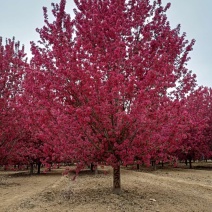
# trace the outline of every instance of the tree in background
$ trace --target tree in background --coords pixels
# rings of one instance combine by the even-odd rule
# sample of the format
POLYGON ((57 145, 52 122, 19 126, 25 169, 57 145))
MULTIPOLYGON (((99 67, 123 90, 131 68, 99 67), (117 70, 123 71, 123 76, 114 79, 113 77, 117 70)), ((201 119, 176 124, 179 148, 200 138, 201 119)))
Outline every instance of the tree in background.
POLYGON ((3 43, 0 37, 0 163, 3 163, 13 150, 14 145, 19 141, 22 137, 21 123, 19 121, 20 115, 17 110, 17 100, 21 95, 23 91, 22 88, 22 84, 24 77, 25 69, 27 66, 24 50, 24 47, 21 48, 19 42, 15 42, 15 38, 11 39, 7 39, 5 45, 3 43))
POLYGON ((210 109, 211 100, 210 98, 211 94, 210 93, 210 89, 201 87, 191 93, 187 97, 187 98, 182 101, 182 105, 180 109, 179 129, 177 129, 179 142, 175 148, 173 153, 181 160, 185 160, 187 165, 187 161, 189 162, 190 168, 192 167, 191 160, 199 160, 210 157, 211 151, 209 147, 210 139, 210 127, 211 129, 210 122, 211 119, 210 114, 211 114, 210 109))
POLYGON ((207 106, 207 110, 206 115, 208 119, 207 125, 208 123, 208 125, 205 131, 204 132, 205 138, 207 142, 208 146, 208 154, 202 156, 205 158, 202 158, 206 160, 208 159, 212 159, 212 89, 210 88, 206 88, 207 90, 205 97, 208 104, 207 106))

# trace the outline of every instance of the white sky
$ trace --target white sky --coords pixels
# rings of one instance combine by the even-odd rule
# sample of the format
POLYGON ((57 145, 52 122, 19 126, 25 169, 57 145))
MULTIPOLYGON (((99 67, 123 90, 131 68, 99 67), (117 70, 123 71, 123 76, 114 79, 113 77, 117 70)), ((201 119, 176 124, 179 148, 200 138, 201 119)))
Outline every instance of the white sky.
MULTIPOLYGON (((210 40, 212 37, 212 14, 211 10, 212 6, 212 0, 162 0, 163 5, 169 2, 173 3, 168 13, 168 19, 173 27, 180 23, 182 27, 180 31, 188 33, 187 34, 188 39, 196 38, 196 43, 193 51, 190 55, 191 59, 187 67, 197 74, 197 81, 199 85, 212 87, 212 55, 211 51, 212 47, 212 41, 210 40)), ((35 28, 39 28, 43 26, 43 14, 42 7, 47 6, 51 10, 51 2, 59 2, 59 0, 0 0, 0 36, 4 37, 2 39, 16 37, 16 40, 20 40, 21 44, 25 44, 26 52, 30 52, 30 47, 29 43, 31 40, 36 41, 39 39, 38 35, 35 31, 35 28)), ((67 0, 68 4, 67 11, 73 14, 72 11, 74 4, 74 0, 67 0)))

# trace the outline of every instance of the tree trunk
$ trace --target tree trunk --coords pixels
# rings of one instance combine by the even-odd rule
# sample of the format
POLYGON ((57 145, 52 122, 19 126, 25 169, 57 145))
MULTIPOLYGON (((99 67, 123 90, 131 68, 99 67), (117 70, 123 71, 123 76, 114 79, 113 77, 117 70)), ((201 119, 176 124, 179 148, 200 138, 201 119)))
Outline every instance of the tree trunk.
POLYGON ((122 193, 121 192, 121 186, 120 171, 120 166, 116 166, 118 167, 114 167, 113 170, 113 193, 118 194, 122 193))
POLYGON ((41 164, 40 160, 37 165, 37 174, 40 174, 41 164))
POLYGON ((154 170, 156 170, 156 161, 154 160, 152 161, 151 161, 153 169, 154 170))
POLYGON ((137 164, 137 170, 141 169, 140 168, 140 164, 137 164))
POLYGON ((98 173, 98 167, 99 166, 95 165, 95 175, 99 174, 98 173))
POLYGON ((92 163, 91 162, 90 167, 91 172, 94 172, 94 164, 92 163))
POLYGON ((189 159, 189 166, 190 170, 192 167, 192 162, 190 157, 189 159))
POLYGON ((33 163, 30 163, 30 175, 34 174, 33 173, 33 163))

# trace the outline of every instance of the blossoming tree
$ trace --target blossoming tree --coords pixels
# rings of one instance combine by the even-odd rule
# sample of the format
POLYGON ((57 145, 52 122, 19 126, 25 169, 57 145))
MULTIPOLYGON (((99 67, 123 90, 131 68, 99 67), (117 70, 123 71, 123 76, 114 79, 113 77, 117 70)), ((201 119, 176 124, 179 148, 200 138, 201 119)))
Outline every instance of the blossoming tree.
POLYGON ((157 130, 162 129, 162 123, 166 123, 170 117, 166 115, 174 108, 168 106, 170 101, 179 101, 195 86, 195 77, 186 67, 186 63, 189 59, 188 54, 192 49, 194 39, 189 43, 186 39, 185 33, 180 34, 180 25, 172 30, 167 19, 166 12, 170 4, 163 7, 160 0, 155 1, 151 4, 149 0, 138 1, 132 0, 128 1, 124 0, 115 1, 107 0, 103 1, 91 0, 75 0, 76 5, 75 16, 72 20, 65 10, 66 0, 61 0, 60 4, 53 4, 53 13, 55 20, 51 23, 48 18, 47 8, 44 8, 44 18, 45 26, 37 30, 40 35, 39 45, 33 42, 31 48, 33 56, 31 62, 26 85, 34 99, 39 99, 36 105, 40 105, 39 108, 44 108, 49 114, 48 125, 45 120, 42 126, 43 136, 56 137, 52 141, 56 146, 60 146, 61 157, 64 153, 64 149, 68 152, 73 160, 77 161, 80 169, 87 163, 105 163, 112 166, 114 171, 114 179, 113 188, 115 193, 119 193, 121 188, 120 177, 120 165, 134 163, 135 159, 148 163, 152 155, 150 145, 160 146, 164 141, 157 130))

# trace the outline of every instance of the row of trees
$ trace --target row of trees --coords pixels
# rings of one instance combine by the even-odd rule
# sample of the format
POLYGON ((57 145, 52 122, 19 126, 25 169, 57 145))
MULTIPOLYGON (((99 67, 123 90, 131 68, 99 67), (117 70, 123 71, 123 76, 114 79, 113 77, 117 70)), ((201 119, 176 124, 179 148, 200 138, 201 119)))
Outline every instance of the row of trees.
POLYGON ((40 35, 40 42, 31 44, 32 59, 27 63, 26 56, 18 41, 8 39, 5 44, 0 40, 0 164, 22 164, 62 162, 77 162, 77 171, 91 163, 104 163, 112 166, 114 170, 114 192, 120 193, 120 165, 150 163, 150 160, 167 162, 182 159, 187 160, 211 157, 212 143, 212 92, 211 88, 196 87, 196 76, 186 68, 186 64, 189 59, 188 55, 195 41, 187 42, 185 33, 180 34, 180 25, 172 30, 167 20, 166 12, 170 4, 163 7, 160 0, 154 1, 152 5, 148 0, 142 1, 128 1, 122 0, 116 1, 76 0, 75 18, 71 19, 70 15, 65 10, 66 0, 61 0, 60 4, 52 4, 54 21, 49 23, 47 8, 43 8, 45 27, 36 30, 40 35))

